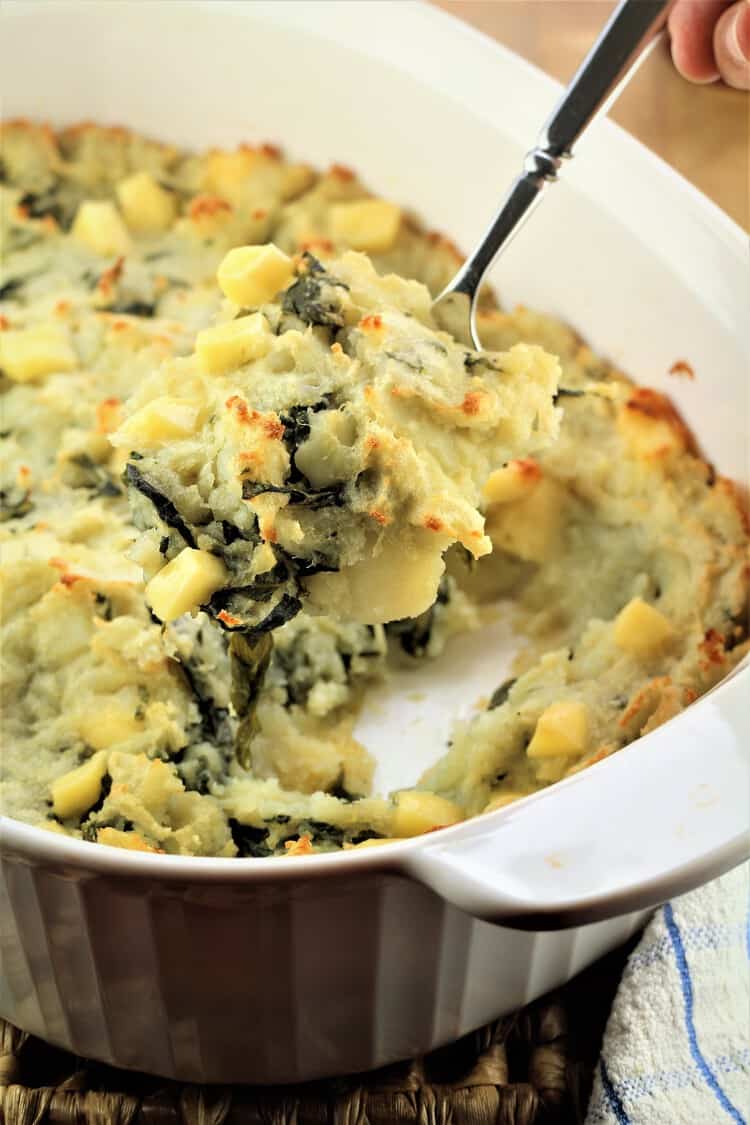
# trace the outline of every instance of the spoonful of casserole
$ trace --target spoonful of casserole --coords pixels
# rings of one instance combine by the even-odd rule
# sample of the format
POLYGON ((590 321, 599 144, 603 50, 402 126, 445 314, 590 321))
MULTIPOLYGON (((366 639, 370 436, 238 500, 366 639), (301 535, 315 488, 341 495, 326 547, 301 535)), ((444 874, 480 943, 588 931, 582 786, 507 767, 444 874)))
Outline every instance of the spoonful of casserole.
POLYGON ((349 252, 323 265, 308 252, 293 261, 271 244, 231 249, 219 267, 218 280, 226 300, 217 323, 198 334, 193 355, 166 361, 139 389, 112 443, 128 450, 126 477, 136 526, 143 532, 135 552, 148 580, 147 599, 155 616, 165 623, 200 606, 230 632, 256 639, 291 619, 303 607, 369 625, 419 615, 435 601, 446 549, 458 543, 475 559, 491 551, 480 509, 482 487, 492 471, 553 441, 559 424, 554 402, 559 376, 559 362, 537 346, 518 344, 505 353, 484 353, 465 348, 434 324, 429 291, 419 283, 377 274, 365 255, 349 252))
POLYGON ((144 531, 138 557, 149 580, 146 596, 156 617, 166 622, 201 606, 228 631, 258 638, 291 619, 303 607, 371 625, 419 615, 435 601, 446 549, 457 543, 475 559, 491 550, 479 509, 482 488, 493 470, 554 440, 558 423, 554 402, 560 365, 538 347, 518 344, 505 354, 480 352, 475 320, 476 296, 486 271, 526 217, 578 137, 625 83, 665 20, 671 0, 622 0, 549 120, 505 202, 476 250, 432 306, 427 288, 392 275, 381 278, 365 256, 348 252, 324 265, 307 251, 294 261, 272 244, 235 247, 223 259, 217 277, 226 301, 218 322, 198 334, 194 356, 170 360, 140 389, 113 443, 130 451, 126 472, 136 525, 144 531))

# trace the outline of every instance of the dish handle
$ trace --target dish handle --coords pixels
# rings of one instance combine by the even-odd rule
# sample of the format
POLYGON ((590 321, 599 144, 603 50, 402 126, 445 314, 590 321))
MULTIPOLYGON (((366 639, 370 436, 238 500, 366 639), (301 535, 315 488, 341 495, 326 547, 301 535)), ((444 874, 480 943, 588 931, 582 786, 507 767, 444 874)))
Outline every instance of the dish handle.
POLYGON ((750 856, 750 669, 738 670, 695 705, 614 756, 524 801, 425 838, 425 845, 404 859, 407 873, 462 910, 487 921, 523 930, 552 930, 576 926, 651 907, 714 878, 750 856))

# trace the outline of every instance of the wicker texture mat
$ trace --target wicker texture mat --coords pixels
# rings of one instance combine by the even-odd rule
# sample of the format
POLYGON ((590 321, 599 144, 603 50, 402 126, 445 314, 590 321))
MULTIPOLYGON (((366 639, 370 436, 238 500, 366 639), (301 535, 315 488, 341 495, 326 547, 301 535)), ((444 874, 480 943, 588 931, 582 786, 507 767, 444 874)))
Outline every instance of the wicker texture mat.
POLYGON ((0 1122, 4 1125, 254 1125, 437 1125, 576 1125, 583 1120, 604 1025, 632 941, 573 979, 568 985, 520 1011, 423 1058, 390 1066, 374 1073, 290 1087, 207 1087, 183 1085, 86 1061, 52 1047, 0 1021, 0 1122))

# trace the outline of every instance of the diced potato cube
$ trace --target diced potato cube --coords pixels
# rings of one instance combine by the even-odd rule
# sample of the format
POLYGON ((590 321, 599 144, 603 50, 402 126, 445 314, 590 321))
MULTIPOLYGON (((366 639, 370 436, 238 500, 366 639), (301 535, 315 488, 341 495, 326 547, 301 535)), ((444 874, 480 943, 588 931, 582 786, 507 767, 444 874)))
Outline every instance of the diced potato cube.
POLYGON ((116 187, 116 194, 127 225, 134 231, 152 233, 167 230, 174 220, 176 212, 176 201, 174 195, 162 187, 149 172, 142 170, 120 181, 116 187))
POLYGON ((659 651, 674 636, 674 629, 667 617, 658 610, 637 596, 625 606, 616 619, 614 629, 615 643, 622 649, 637 657, 647 657, 659 651))
POLYGON ((146 449, 157 448, 175 440, 183 439, 192 435, 198 427, 201 410, 200 405, 189 399, 169 396, 159 396, 146 404, 129 417, 120 428, 116 436, 117 445, 125 444, 132 449, 146 449))
POLYGON ((253 576, 264 574, 271 570, 277 565, 278 561, 276 553, 270 543, 266 542, 262 542, 255 551, 253 558, 253 576))
POLYGON ((217 280, 222 291, 230 300, 243 307, 257 307, 269 301, 284 288, 292 278, 294 271, 292 260, 273 243, 262 245, 236 247, 228 252, 220 264, 217 273, 217 280))
POLYGON ((208 154, 203 177, 203 187, 235 203, 241 199, 241 190, 244 183, 267 158, 258 150, 245 146, 233 152, 217 150, 208 154))
POLYGON ((571 761, 571 757, 564 755, 546 757, 544 758, 535 759, 535 774, 537 782, 553 783, 559 781, 565 776, 569 769, 571 761))
MULTIPOLYGON (((126 446, 114 448, 108 462, 108 468, 111 474, 117 477, 121 476, 125 471, 127 463, 130 457, 130 450, 126 446)), ((117 436, 113 434, 113 439, 117 436)))
POLYGON ((0 332, 0 367, 9 378, 17 382, 27 382, 55 372, 66 372, 75 369, 79 363, 71 344, 67 331, 63 325, 48 324, 22 329, 10 329, 0 332))
POLYGON ((441 538, 434 547, 424 539, 415 550, 401 540, 393 539, 383 543, 380 553, 374 557, 365 557, 333 574, 323 572, 310 577, 306 582, 309 597, 319 612, 337 615, 345 604, 348 620, 376 624, 417 616, 434 604, 440 579, 445 570, 442 553, 446 545, 441 538))
POLYGON ((542 562, 551 557, 557 547, 562 527, 562 518, 566 496, 564 487, 549 477, 543 477, 527 495, 518 500, 491 507, 487 514, 486 530, 494 546, 527 561, 542 562))
POLYGON ((78 722, 78 730, 85 743, 97 750, 108 749, 139 734, 143 729, 143 724, 134 714, 132 710, 117 702, 113 702, 97 709, 93 712, 82 717, 78 722))
POLYGON ((169 622, 189 611, 205 604, 227 579, 227 571, 221 560, 207 552, 191 548, 186 548, 151 579, 146 588, 146 598, 156 616, 163 622, 169 622))
POLYGON ((434 793, 415 790, 403 790, 394 794, 395 809, 391 823, 391 827, 394 837, 411 837, 441 827, 453 824, 463 819, 464 814, 456 804, 434 793))
POLYGON ((482 811, 485 813, 495 811, 523 798, 526 794, 519 792, 506 792, 497 795, 491 798, 482 811))
POLYGON ((493 472, 487 480, 483 489, 484 500, 489 504, 513 502, 527 496, 538 484, 542 475, 541 470, 536 462, 532 458, 522 460, 514 460, 493 472))
MULTIPOLYGON (((164 812, 171 797, 179 796, 179 783, 168 765, 159 759, 146 760, 140 758, 139 763, 143 765, 134 781, 136 785, 139 799, 148 810, 157 815, 164 812)), ((113 762, 113 771, 116 775, 119 771, 113 762)), ((179 818, 178 811, 175 807, 175 812, 179 818)))
POLYGON ((573 700, 565 700, 551 705, 542 713, 537 722, 534 734, 527 749, 528 758, 546 758, 579 755, 586 749, 588 741, 588 718, 586 706, 581 702, 573 700))
POLYGON ((266 355, 271 348, 273 338, 267 321, 261 313, 254 313, 199 332, 196 338, 196 353, 203 369, 211 374, 219 374, 243 365, 266 355))
POLYGON ((330 233, 335 240, 343 243, 355 250, 374 253, 390 250, 396 240, 401 222, 401 209, 394 204, 378 198, 332 205, 330 212, 330 233))
POLYGON ((127 229, 115 205, 111 201, 97 200, 85 200, 79 206, 71 231, 71 235, 86 245, 90 249, 101 256, 124 255, 131 249, 131 240, 127 229))
POLYGON ((101 750, 79 766, 53 781, 51 785, 52 807, 55 815, 64 820, 74 817, 79 817, 94 805, 100 796, 102 780, 107 770, 108 754, 101 750))

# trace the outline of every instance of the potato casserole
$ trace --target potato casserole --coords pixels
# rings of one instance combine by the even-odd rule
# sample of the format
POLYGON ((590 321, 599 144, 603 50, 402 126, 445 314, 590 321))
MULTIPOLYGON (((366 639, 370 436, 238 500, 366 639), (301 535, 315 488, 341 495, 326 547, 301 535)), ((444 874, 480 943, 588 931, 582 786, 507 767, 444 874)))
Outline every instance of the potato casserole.
POLYGON ((630 382, 558 320, 521 308, 505 313, 486 292, 478 317, 484 352, 466 349, 435 323, 429 307, 461 259, 448 240, 425 231, 412 213, 369 193, 350 169, 335 165, 325 173, 287 161, 273 145, 192 155, 120 129, 85 124, 59 131, 15 120, 2 128, 0 195, 3 261, 0 295, 2 690, 2 807, 10 816, 93 842, 173 854, 263 857, 358 847, 418 834, 510 803, 606 757, 673 716, 722 678, 747 653, 748 527, 737 487, 715 474, 666 396, 630 382), (450 652, 451 639, 511 607, 523 642, 514 673, 452 731, 448 749, 412 789, 372 794, 373 759, 354 734, 357 715, 369 687, 450 652))

